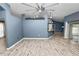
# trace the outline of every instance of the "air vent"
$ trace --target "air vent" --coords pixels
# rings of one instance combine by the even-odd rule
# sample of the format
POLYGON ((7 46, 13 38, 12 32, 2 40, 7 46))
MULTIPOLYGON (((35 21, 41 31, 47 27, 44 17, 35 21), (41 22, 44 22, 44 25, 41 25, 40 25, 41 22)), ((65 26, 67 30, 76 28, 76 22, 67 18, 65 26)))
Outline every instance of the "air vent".
POLYGON ((44 18, 25 18, 25 20, 44 20, 44 18))

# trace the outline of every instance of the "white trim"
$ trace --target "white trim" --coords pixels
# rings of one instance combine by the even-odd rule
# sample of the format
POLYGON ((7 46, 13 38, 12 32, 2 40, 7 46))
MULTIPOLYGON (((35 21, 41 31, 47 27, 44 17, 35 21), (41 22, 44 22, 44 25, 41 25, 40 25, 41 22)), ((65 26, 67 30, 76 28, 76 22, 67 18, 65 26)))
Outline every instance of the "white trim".
POLYGON ((49 39, 50 39, 54 36, 50 36, 49 39))
POLYGON ((36 39, 41 40, 45 40, 46 39, 47 40, 53 37, 51 36, 48 38, 23 38, 10 47, 6 49, 8 50, 14 47, 18 44, 23 40, 30 40, 28 39, 32 40, 33 39, 38 40, 36 39))
POLYGON ((22 41, 24 39, 22 39, 20 40, 10 47, 6 49, 8 50, 14 47, 22 41))
POLYGON ((25 40, 27 40, 31 39, 29 40, 36 39, 34 40, 40 39, 38 40, 46 39, 46 40, 50 38, 23 38, 25 40))

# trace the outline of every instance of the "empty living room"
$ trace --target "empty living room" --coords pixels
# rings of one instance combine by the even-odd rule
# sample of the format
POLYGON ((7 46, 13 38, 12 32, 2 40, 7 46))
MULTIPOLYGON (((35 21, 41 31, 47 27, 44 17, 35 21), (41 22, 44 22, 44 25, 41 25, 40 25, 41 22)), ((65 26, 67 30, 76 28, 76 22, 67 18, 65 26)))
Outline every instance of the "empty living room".
POLYGON ((0 3, 0 56, 79 56, 79 3, 0 3))

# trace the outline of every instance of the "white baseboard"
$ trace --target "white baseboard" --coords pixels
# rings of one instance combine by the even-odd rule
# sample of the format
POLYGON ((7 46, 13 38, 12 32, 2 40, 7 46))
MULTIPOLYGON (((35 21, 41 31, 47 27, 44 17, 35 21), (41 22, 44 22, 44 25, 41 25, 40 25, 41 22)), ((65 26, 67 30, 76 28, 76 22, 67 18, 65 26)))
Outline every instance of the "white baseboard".
POLYGON ((22 39, 20 40, 10 47, 6 49, 8 50, 14 47, 22 41, 24 39, 22 39))
POLYGON ((22 38, 25 40, 33 40, 31 39, 35 40, 39 39, 37 40, 42 40, 46 39, 46 40, 50 38, 22 38))
POLYGON ((49 39, 50 39, 54 36, 50 36, 49 39))
POLYGON ((6 49, 8 50, 14 47, 18 44, 23 40, 33 40, 31 39, 35 40, 33 39, 38 40, 36 39, 41 40, 47 40, 51 38, 53 36, 48 37, 50 38, 23 38, 10 47, 6 49))

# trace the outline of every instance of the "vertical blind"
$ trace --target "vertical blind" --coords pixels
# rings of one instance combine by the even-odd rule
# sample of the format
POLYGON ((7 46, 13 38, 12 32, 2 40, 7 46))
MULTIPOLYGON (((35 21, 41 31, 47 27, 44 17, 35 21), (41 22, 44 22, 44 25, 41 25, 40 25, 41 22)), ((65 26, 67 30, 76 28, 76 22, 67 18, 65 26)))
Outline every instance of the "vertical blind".
POLYGON ((73 24, 72 27, 72 36, 74 41, 79 41, 79 24, 73 24))

